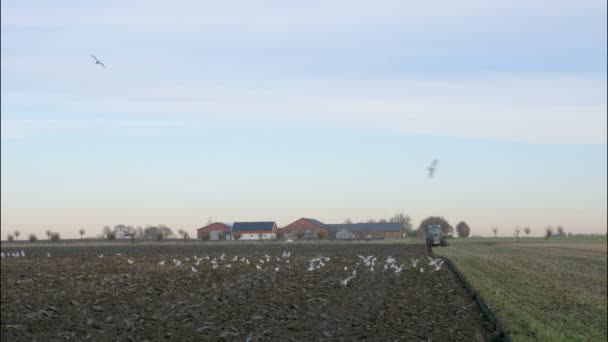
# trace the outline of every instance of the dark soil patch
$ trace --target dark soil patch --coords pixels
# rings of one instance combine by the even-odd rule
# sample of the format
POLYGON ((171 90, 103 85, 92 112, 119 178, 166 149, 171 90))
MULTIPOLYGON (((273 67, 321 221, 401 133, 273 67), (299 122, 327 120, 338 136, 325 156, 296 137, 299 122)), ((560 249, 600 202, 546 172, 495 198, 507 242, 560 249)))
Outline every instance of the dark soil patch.
MULTIPOLYGON (((480 341, 490 339, 491 330, 481 319, 474 302, 465 293, 445 267, 436 272, 428 265, 424 246, 394 244, 254 244, 250 243, 206 245, 192 243, 181 245, 111 245, 88 247, 54 246, 25 249, 26 258, 3 258, 1 266, 1 336, 3 341, 116 340, 120 341, 163 340, 286 340, 328 340, 436 341, 455 340, 480 341), (218 257, 223 253, 227 256, 214 271, 209 260, 202 260, 193 273, 194 255, 218 257), (389 255, 407 266, 399 273, 383 270, 384 262, 389 255), (309 260, 319 256, 331 257, 324 267, 308 272, 309 260), (377 264, 373 272, 360 261, 356 254, 377 256, 377 264), (345 287, 338 281, 352 274, 354 268, 358 274, 345 287), (276 260, 284 251, 292 252, 288 262, 276 260), (251 264, 230 260, 235 256, 248 258, 251 264), (410 263, 411 258, 422 259, 415 269, 410 263), (271 262, 258 263, 267 254, 271 256, 271 262), (182 266, 175 266, 172 259, 182 260, 182 266), (163 267, 158 264, 161 259, 167 261, 163 267)), ((2 248, 5 253, 16 249, 2 248)))

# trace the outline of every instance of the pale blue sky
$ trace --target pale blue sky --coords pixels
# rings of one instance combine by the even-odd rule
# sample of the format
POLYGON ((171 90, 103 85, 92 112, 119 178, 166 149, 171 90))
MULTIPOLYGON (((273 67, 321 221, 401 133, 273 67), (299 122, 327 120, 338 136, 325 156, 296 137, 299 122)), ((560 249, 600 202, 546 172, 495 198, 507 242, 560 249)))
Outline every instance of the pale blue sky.
POLYGON ((428 215, 443 215, 453 224, 466 220, 475 234, 490 235, 492 226, 499 226, 499 235, 511 235, 514 225, 530 226, 538 236, 546 225, 562 224, 572 232, 606 232, 606 35, 606 2, 499 1, 491 3, 468 0, 457 3, 442 0, 431 5, 398 1, 313 1, 295 5, 282 2, 178 2, 134 1, 96 2, 2 1, 1 95, 2 99, 2 236, 12 229, 41 234, 49 228, 74 237, 80 226, 96 235, 104 225, 141 225, 161 223, 193 231, 210 217, 221 221, 276 220, 283 226, 302 216, 329 222, 385 217, 401 211, 412 216, 416 225, 428 215), (438 177, 428 180, 424 170, 433 158, 440 158, 438 177), (107 71, 95 65, 89 54, 94 54, 108 66, 107 71))

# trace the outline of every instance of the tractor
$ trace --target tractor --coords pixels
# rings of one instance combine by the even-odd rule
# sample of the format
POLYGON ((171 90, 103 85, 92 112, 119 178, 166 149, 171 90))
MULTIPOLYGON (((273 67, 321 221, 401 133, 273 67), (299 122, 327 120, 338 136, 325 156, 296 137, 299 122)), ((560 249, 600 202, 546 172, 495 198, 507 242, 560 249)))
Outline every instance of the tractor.
POLYGON ((447 246, 447 235, 443 231, 440 225, 429 225, 427 228, 426 243, 427 249, 431 249, 432 246, 436 246, 438 245, 443 246, 447 246))

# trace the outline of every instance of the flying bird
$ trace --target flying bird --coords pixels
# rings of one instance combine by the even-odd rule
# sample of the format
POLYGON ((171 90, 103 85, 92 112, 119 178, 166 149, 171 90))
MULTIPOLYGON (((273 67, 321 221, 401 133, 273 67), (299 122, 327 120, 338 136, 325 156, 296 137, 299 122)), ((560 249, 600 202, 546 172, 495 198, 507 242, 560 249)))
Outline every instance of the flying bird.
POLYGON ((428 168, 428 172, 429 178, 433 178, 434 174, 437 169, 437 165, 439 161, 438 159, 434 159, 431 164, 428 168))
POLYGON ((95 60, 95 63, 100 65, 105 69, 106 69, 105 65, 93 55, 90 56, 95 60))

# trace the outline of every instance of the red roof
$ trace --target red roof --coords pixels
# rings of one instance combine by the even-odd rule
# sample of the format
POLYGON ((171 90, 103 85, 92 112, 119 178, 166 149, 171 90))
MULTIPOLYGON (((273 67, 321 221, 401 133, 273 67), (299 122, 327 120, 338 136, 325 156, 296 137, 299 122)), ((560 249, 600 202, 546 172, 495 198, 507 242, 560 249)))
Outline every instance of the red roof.
POLYGON ((230 231, 231 229, 232 228, 228 225, 220 222, 215 222, 210 224, 203 227, 197 229, 197 233, 204 232, 212 231, 215 230, 230 231))

